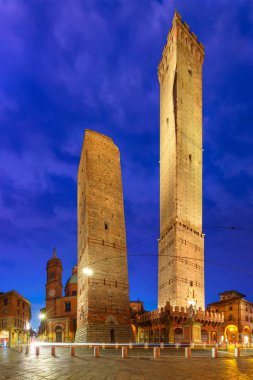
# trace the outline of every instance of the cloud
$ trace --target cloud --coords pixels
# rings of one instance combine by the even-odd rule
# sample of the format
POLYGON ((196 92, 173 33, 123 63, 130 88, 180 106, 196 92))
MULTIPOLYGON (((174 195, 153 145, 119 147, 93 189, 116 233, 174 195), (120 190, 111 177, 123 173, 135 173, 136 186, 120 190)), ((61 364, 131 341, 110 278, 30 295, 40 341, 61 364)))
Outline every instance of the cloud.
MULTIPOLYGON (((110 135, 121 151, 128 242, 138 241, 149 236, 155 238, 128 248, 130 252, 157 252, 156 239, 159 228, 159 85, 157 78, 157 68, 170 26, 173 13, 176 7, 205 46, 205 57, 203 83, 204 105, 204 225, 237 224, 252 225, 252 140, 252 67, 253 7, 250 1, 237 1, 230 5, 224 0, 214 5, 212 1, 162 1, 148 0, 112 1, 86 0, 66 1, 63 6, 60 0, 31 3, 9 0, 0 2, 1 29, 0 34, 0 84, 0 261, 4 267, 7 253, 9 260, 16 259, 16 266, 26 273, 25 260, 32 260, 35 274, 28 280, 30 288, 33 280, 44 284, 44 266, 51 253, 52 246, 57 245, 66 268, 66 277, 76 259, 76 175, 85 127, 110 135)), ((235 242, 231 245, 227 236, 209 231, 207 235, 207 253, 210 257, 223 253, 225 259, 239 246, 235 242)), ((130 262, 130 278, 135 287, 140 287, 140 292, 149 302, 149 295, 135 281, 139 264, 152 273, 150 282, 156 294, 156 267, 132 258, 130 262)), ((10 288, 15 286, 26 292, 18 280, 11 283, 11 275, 4 279, 10 288)), ((38 295, 44 300, 44 286, 38 288, 38 295)), ((238 241, 244 246, 244 240, 238 235, 238 241)))

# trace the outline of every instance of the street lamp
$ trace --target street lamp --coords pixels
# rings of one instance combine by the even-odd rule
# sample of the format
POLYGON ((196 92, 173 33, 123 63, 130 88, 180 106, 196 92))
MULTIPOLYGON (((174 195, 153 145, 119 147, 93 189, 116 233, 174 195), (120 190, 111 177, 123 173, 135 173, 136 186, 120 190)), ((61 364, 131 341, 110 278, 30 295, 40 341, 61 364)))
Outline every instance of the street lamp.
POLYGON ((28 345, 29 339, 29 334, 30 336, 29 332, 31 328, 31 326, 29 322, 26 322, 26 328, 25 326, 26 331, 27 343, 28 345))
POLYGON ((89 277, 91 277, 93 274, 94 273, 92 269, 88 267, 84 267, 86 268, 83 268, 82 273, 83 271, 83 274, 89 277))
POLYGON ((46 313, 40 313, 39 315, 39 319, 42 321, 46 319, 46 313))

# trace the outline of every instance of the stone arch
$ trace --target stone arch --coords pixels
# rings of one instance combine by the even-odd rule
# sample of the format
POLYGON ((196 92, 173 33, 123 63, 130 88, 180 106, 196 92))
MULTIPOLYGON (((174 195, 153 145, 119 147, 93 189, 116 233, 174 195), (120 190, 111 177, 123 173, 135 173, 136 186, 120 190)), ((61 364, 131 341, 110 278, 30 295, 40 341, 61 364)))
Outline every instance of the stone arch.
POLYGON ((5 330, 4 327, 1 331, 0 329, 0 344, 3 344, 3 346, 7 346, 9 343, 9 336, 10 334, 8 330, 5 330))
POLYGON ((224 333, 225 340, 226 340, 230 343, 234 343, 238 342, 239 335, 238 334, 238 327, 235 325, 231 324, 231 325, 226 326, 224 333))
POLYGON ((250 327, 247 325, 246 324, 243 328, 242 335, 243 333, 243 343, 246 344, 250 343, 251 331, 250 327))

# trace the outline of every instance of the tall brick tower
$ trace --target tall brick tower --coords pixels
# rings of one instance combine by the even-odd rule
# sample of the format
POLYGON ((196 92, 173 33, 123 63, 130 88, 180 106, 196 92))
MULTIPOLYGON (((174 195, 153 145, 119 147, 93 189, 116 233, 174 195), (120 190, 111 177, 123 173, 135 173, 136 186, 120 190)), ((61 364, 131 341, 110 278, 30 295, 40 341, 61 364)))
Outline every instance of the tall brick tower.
POLYGON ((202 233, 202 67, 204 55, 203 45, 199 43, 195 34, 189 30, 189 26, 181 21, 181 16, 176 12, 173 19, 172 27, 168 35, 158 70, 158 76, 160 84, 160 238, 159 243, 158 306, 162 308, 168 301, 174 306, 185 307, 191 304, 196 307, 204 308, 204 237, 202 233))
POLYGON ((86 130, 80 161, 78 173, 78 291, 77 328, 76 341, 99 342, 126 342, 133 341, 133 334, 130 322, 130 312, 126 244, 124 213, 120 159, 119 150, 110 138, 94 131, 86 130), (86 269, 92 270, 93 274, 89 277, 82 271, 86 269))
POLYGON ((62 270, 63 272, 61 260, 57 257, 56 253, 56 249, 54 249, 52 258, 47 262, 47 272, 46 295, 46 307, 49 319, 55 317, 56 313, 56 299, 62 297, 62 270))

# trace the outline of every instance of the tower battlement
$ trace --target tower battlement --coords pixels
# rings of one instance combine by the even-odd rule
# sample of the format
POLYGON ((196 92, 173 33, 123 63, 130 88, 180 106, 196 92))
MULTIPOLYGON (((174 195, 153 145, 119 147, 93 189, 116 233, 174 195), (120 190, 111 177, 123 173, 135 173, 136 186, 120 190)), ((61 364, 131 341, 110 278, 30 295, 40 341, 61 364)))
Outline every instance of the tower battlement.
POLYGON ((176 54, 177 48, 177 44, 183 45, 189 52, 196 62, 197 62, 201 65, 203 64, 204 56, 204 47, 202 43, 198 39, 195 33, 191 31, 189 25, 185 22, 182 21, 181 15, 176 11, 173 18, 172 27, 168 34, 167 38, 167 42, 163 50, 161 60, 158 66, 158 78, 160 82, 163 80, 164 72, 168 71, 169 62, 172 54, 176 54))

